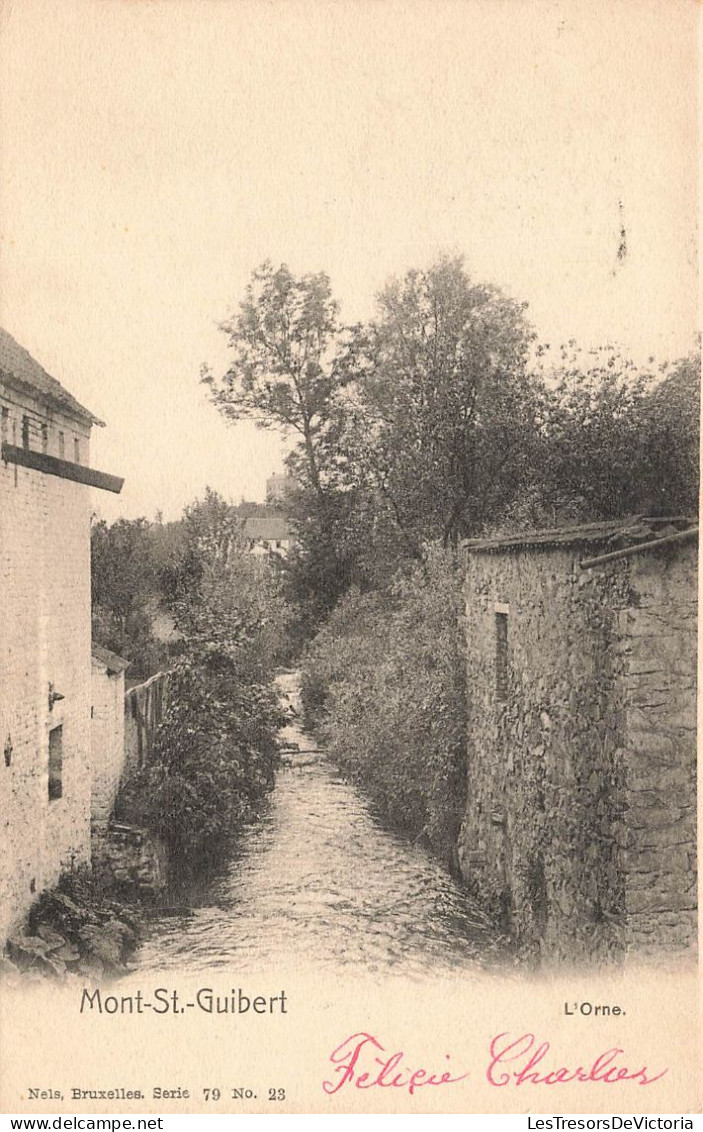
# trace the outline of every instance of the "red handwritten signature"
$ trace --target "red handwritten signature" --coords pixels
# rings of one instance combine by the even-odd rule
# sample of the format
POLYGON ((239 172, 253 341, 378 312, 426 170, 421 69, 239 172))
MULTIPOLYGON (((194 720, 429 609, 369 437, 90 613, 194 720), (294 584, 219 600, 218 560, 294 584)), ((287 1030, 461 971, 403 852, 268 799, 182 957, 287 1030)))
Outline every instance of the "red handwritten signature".
MULTIPOLYGON (((625 1051, 617 1046, 608 1049, 575 1068, 562 1065, 549 1060, 551 1046, 548 1041, 539 1042, 533 1033, 526 1033, 515 1039, 508 1033, 502 1033, 491 1039, 490 1058, 486 1071, 486 1079, 491 1086, 552 1085, 572 1083, 594 1083, 611 1084, 628 1081, 648 1085, 660 1080, 669 1069, 653 1074, 645 1064, 634 1070, 621 1062, 625 1051)), ((348 1085, 361 1089, 385 1087, 406 1089, 411 1096, 421 1087, 453 1084, 469 1078, 469 1072, 454 1076, 447 1068, 443 1073, 431 1072, 424 1068, 409 1069, 405 1063, 405 1053, 401 1051, 390 1054, 376 1037, 364 1031, 351 1034, 330 1053, 333 1080, 324 1080, 322 1088, 330 1096, 348 1085)))
POLYGON ((508 1033, 502 1033, 492 1040, 490 1048, 490 1062, 486 1071, 487 1080, 492 1086, 522 1085, 528 1082, 537 1085, 549 1085, 594 1082, 608 1084, 627 1081, 635 1081, 641 1085, 651 1084, 665 1075, 668 1070, 652 1075, 646 1065, 634 1070, 618 1062, 625 1051, 618 1047, 613 1047, 599 1054, 594 1060, 576 1068, 571 1068, 557 1064, 557 1068, 549 1068, 547 1058, 551 1048, 549 1041, 538 1042, 534 1034, 527 1033, 514 1040, 508 1033), (512 1066, 511 1070, 506 1069, 507 1064, 512 1066))
POLYGON ((351 1084, 357 1088, 364 1089, 376 1086, 406 1089, 411 1096, 420 1087, 445 1085, 466 1079, 468 1073, 453 1078, 448 1070, 440 1075, 428 1072, 425 1068, 409 1069, 402 1064, 406 1055, 401 1051, 388 1055, 383 1045, 372 1035, 365 1032, 358 1032, 345 1039, 329 1056, 335 1068, 332 1073, 337 1076, 337 1081, 323 1081, 323 1090, 330 1095, 338 1092, 344 1085, 351 1084))

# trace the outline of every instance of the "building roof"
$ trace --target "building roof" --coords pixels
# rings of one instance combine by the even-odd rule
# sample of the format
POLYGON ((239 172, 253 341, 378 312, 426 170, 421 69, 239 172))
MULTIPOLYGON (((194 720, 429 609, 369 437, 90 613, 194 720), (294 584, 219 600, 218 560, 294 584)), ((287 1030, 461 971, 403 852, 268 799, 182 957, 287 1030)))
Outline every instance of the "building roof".
POLYGON ((696 520, 690 517, 678 516, 665 518, 637 516, 628 518, 526 532, 510 535, 464 540, 462 545, 471 552, 486 553, 525 548, 542 547, 548 548, 563 545, 607 545, 615 549, 667 538, 681 532, 696 532, 696 520))
POLYGON ((125 671, 132 662, 125 659, 105 648, 99 645, 93 644, 91 649, 92 657, 107 668, 108 674, 113 675, 125 671))
POLYGON ((287 519, 283 516, 272 516, 268 517, 249 517, 244 520, 242 530, 244 537, 251 540, 272 541, 283 541, 291 539, 291 530, 287 519))
POLYGON ((91 424, 103 426, 104 422, 100 420, 78 402, 55 378, 51 377, 9 333, 0 327, 0 379, 8 384, 30 391, 38 400, 49 403, 56 408, 91 424))

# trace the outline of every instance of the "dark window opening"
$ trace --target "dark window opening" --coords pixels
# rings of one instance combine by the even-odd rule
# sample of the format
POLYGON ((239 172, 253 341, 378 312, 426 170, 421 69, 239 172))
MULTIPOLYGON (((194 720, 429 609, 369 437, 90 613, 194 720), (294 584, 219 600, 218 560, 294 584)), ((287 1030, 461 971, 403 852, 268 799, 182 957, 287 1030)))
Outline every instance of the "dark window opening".
POLYGON ((1 438, 3 442, 6 440, 8 428, 9 409, 3 405, 1 413, 1 438))
POLYGON ((78 438, 74 438, 74 462, 78 464, 80 461, 81 454, 80 451, 80 442, 78 438))
POLYGON ((498 701, 502 703, 507 701, 509 688, 508 671, 508 613, 497 613, 495 614, 496 630, 496 693, 498 701))
POLYGON ((25 415, 22 419, 22 447, 25 449, 29 449, 30 445, 29 441, 30 433, 29 417, 25 415))
POLYGON ((45 423, 41 425, 41 432, 42 452, 47 454, 48 448, 48 427, 45 423))
POLYGON ((65 437, 63 431, 59 431, 58 436, 58 446, 59 456, 62 460, 65 455, 65 437))
POLYGON ((63 747, 62 725, 49 731, 49 763, 48 796, 50 801, 62 798, 63 747))

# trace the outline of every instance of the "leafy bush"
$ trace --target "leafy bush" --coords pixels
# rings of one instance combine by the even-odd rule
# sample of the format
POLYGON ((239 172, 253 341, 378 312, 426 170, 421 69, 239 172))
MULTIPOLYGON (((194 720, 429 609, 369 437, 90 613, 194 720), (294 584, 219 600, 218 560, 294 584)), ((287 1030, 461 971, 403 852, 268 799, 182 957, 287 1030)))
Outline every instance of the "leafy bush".
POLYGON ((280 564, 276 555, 260 558, 251 554, 242 530, 242 516, 239 509, 208 487, 204 499, 197 500, 185 509, 181 527, 180 563, 184 571, 170 569, 161 575, 162 584, 169 585, 167 604, 186 640, 206 644, 208 640, 219 641, 218 648, 228 642, 235 648, 231 656, 241 677, 254 682, 270 681, 276 667, 289 660, 288 630, 291 612, 284 598, 280 564))
POLYGON ((169 691, 170 704, 156 736, 151 763, 127 784, 120 796, 116 814, 147 825, 169 845, 174 863, 185 870, 209 855, 219 842, 245 815, 251 813, 256 802, 273 786, 277 753, 276 732, 282 721, 274 693, 264 686, 241 684, 235 679, 216 678, 189 657, 180 659, 173 673, 169 691))
POLYGON ((153 613, 159 602, 158 581, 154 553, 154 525, 142 518, 134 520, 118 520, 109 527, 104 520, 94 520, 91 527, 92 639, 131 661, 129 675, 131 680, 139 683, 169 663, 169 648, 153 634, 153 613))
POLYGON ((699 487, 700 354, 693 355, 670 366, 662 366, 658 374, 638 367, 615 353, 594 354, 590 366, 577 357, 570 360, 565 349, 561 367, 545 372, 540 395, 540 436, 533 460, 533 484, 518 506, 526 507, 526 525, 540 526, 638 514, 676 516, 697 514, 699 487), (539 509, 534 517, 530 514, 536 503, 539 509))
POLYGON ((168 709, 156 735, 149 765, 125 785, 118 800, 117 815, 147 825, 169 845, 174 864, 185 871, 201 861, 273 785, 277 751, 276 733, 284 721, 273 686, 255 680, 247 657, 254 630, 230 602, 217 602, 215 590, 190 603, 184 649, 171 674, 168 709))
POLYGON ((343 599, 309 649, 303 663, 302 692, 307 724, 315 731, 341 769, 368 793, 390 822, 418 836, 423 835, 443 860, 451 862, 465 803, 465 686, 464 643, 459 621, 461 606, 461 576, 450 554, 431 547, 424 562, 397 578, 387 589, 364 595, 353 591, 343 599))

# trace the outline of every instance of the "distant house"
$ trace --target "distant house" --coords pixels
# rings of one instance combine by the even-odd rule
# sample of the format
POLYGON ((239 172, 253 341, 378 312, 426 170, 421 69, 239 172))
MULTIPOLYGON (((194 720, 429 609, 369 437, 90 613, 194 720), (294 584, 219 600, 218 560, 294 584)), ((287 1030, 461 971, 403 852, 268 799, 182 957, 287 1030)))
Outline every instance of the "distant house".
POLYGON ((91 608, 90 585, 90 486, 119 492, 123 481, 89 468, 89 441, 92 426, 102 423, 53 378, 7 332, 0 330, 0 610, 0 743, 4 752, 0 768, 0 940, 20 920, 38 893, 55 883, 64 868, 90 860, 91 608))
POLYGON ((288 520, 283 516, 245 518, 242 528, 242 536, 249 551, 253 554, 259 556, 274 554, 285 557, 296 541, 288 520))
POLYGON ((460 841, 460 867, 465 878, 503 913, 506 925, 524 945, 545 956, 614 958, 622 954, 691 949, 696 941, 696 783, 697 527, 686 518, 621 521, 466 542, 466 615, 468 720, 467 805, 460 841))

